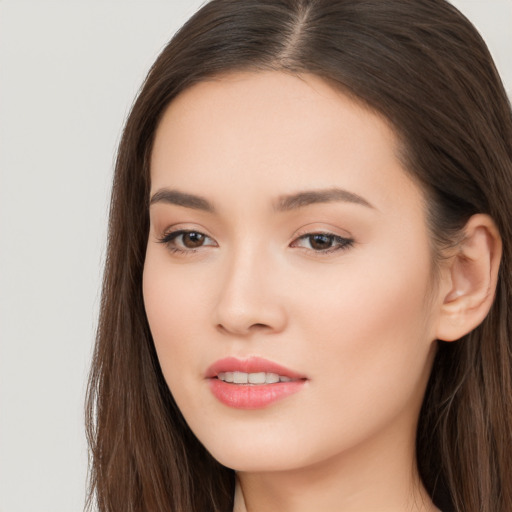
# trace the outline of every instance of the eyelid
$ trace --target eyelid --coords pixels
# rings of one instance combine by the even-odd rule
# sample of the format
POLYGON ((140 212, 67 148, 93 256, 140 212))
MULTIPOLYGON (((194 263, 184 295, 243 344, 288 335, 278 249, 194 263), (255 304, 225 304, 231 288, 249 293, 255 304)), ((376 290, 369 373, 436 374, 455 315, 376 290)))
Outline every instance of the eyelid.
POLYGON ((294 239, 290 245, 292 247, 297 247, 295 242, 302 240, 306 240, 311 237, 318 236, 325 236, 330 238, 338 244, 322 250, 316 250, 312 248, 298 247, 307 251, 315 256, 322 257, 339 251, 343 251, 348 249, 354 245, 354 238, 344 237, 328 231, 323 231, 317 230, 315 231, 310 231, 294 238, 294 239))
POLYGON ((203 247, 219 246, 214 239, 199 229, 187 228, 168 228, 163 234, 157 238, 158 243, 165 245, 171 252, 183 254, 190 254, 196 252, 203 247), (194 233, 202 235, 207 239, 214 241, 214 244, 206 244, 193 248, 181 247, 174 244, 174 241, 179 237, 189 233, 194 233))
MULTIPOLYGON (((343 236, 326 229, 315 229, 309 225, 294 235, 292 242, 288 245, 291 247, 302 249, 316 256, 323 257, 335 252, 346 250, 354 245, 354 240, 350 235, 343 236), (324 249, 318 249, 303 247, 296 245, 299 241, 314 237, 315 236, 324 236, 332 239, 335 245, 324 249)), ((158 242, 164 244, 171 252, 186 255, 195 253, 204 247, 219 247, 214 239, 199 229, 187 228, 180 228, 176 226, 173 228, 168 228, 162 236, 158 237, 158 242), (207 240, 213 241, 215 243, 205 243, 196 247, 192 247, 178 246, 175 242, 180 236, 192 233, 201 235, 207 240)))

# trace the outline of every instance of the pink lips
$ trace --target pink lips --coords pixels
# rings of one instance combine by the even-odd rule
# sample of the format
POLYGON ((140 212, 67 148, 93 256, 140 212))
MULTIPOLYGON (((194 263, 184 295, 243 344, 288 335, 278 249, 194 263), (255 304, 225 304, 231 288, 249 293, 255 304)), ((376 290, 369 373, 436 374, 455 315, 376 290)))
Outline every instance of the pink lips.
POLYGON ((257 357, 253 357, 243 360, 232 357, 227 357, 216 362, 207 369, 206 377, 209 381, 210 389, 215 397, 222 403, 231 407, 243 409, 256 409, 263 408, 275 402, 293 394, 301 390, 306 382, 305 376, 291 370, 271 361, 257 357), (294 380, 286 382, 281 382, 269 384, 237 384, 225 382, 216 377, 220 372, 273 373, 283 377, 287 377, 294 380))

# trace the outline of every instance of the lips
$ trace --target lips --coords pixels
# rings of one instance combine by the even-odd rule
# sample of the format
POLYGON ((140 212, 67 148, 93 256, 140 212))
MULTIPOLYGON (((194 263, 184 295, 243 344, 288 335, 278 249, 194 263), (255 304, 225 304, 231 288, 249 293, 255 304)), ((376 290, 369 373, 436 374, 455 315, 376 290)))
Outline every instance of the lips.
POLYGON ((258 357, 251 357, 247 359, 240 359, 233 357, 228 357, 217 361, 209 367, 206 373, 206 378, 213 378, 217 377, 219 373, 234 372, 241 372, 249 374, 254 373, 271 373, 294 380, 306 379, 305 376, 274 362, 258 357))
POLYGON ((206 373, 206 377, 209 383, 210 390, 215 398, 223 404, 233 408, 242 409, 261 409, 298 392, 303 389, 307 380, 305 376, 271 361, 257 357, 253 357, 242 360, 232 357, 228 357, 218 361, 209 367, 206 373))

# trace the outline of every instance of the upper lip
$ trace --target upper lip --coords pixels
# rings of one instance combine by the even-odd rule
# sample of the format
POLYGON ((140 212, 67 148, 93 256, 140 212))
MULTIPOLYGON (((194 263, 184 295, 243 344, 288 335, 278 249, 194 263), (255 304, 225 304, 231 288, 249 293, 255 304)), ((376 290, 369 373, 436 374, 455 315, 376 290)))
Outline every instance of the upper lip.
POLYGON ((222 372, 233 372, 235 371, 247 373, 258 373, 262 372, 269 373, 273 373, 294 379, 303 379, 306 377, 298 373, 277 363, 260 357, 253 356, 245 359, 241 359, 234 357, 226 357, 215 362, 206 370, 206 378, 213 378, 222 372))

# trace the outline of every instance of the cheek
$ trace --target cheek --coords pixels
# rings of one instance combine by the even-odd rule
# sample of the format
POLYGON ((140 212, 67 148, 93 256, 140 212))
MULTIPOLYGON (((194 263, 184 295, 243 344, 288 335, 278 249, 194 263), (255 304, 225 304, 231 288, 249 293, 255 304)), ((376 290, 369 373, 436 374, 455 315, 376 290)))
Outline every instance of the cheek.
POLYGON ((204 322, 206 294, 205 283, 209 281, 197 275, 190 275, 181 266, 171 265, 165 255, 148 249, 143 274, 143 294, 146 313, 157 353, 164 375, 171 386, 170 378, 180 372, 175 372, 187 365, 191 377, 197 377, 200 371, 198 358, 192 355, 201 353, 204 348, 205 328, 204 322), (197 363, 197 372, 194 370, 197 363))
POLYGON ((170 362, 179 360, 181 351, 190 346, 190 342, 198 338, 190 335, 190 331, 199 328, 197 320, 197 308, 191 308, 190 304, 193 296, 197 297, 197 293, 194 289, 193 282, 189 283, 184 279, 180 278, 180 272, 170 272, 168 263, 157 254, 153 254, 149 249, 144 266, 143 283, 144 306, 157 352, 164 374, 166 373, 166 365, 170 362), (179 339, 184 339, 185 327, 187 334, 187 343, 179 343, 179 339))
POLYGON ((432 333, 431 316, 426 297, 431 285, 430 281, 429 262, 424 253, 410 254, 406 262, 399 255, 389 251, 371 257, 368 261, 362 258, 341 269, 336 278, 330 280, 328 288, 322 288, 317 282, 302 283, 301 292, 304 306, 302 314, 295 314, 301 321, 300 330, 307 333, 308 340, 317 340, 315 350, 311 350, 311 367, 319 369, 317 381, 330 385, 320 377, 324 374, 335 376, 336 382, 329 390, 333 400, 346 400, 345 405, 353 410, 375 410, 376 405, 387 404, 391 407, 398 407, 410 399, 420 400, 425 380, 428 375, 433 338, 432 333), (396 397, 396 405, 390 404, 390 397, 396 397), (315 302, 307 298, 315 296, 315 302))

